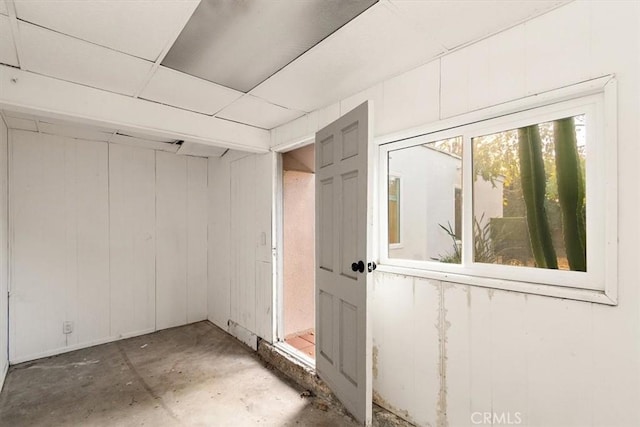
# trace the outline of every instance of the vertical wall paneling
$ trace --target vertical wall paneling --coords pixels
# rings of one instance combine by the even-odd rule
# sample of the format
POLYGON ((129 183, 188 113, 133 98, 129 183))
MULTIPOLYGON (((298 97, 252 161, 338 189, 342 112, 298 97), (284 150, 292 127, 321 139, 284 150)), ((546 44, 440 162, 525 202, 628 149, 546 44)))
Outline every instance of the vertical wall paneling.
MULTIPOLYGON (((94 344, 206 319, 207 315, 207 220, 207 160, 121 145, 94 142, 24 131, 9 131, 10 161, 12 257, 11 348, 10 361, 18 362, 94 344), (71 322, 72 332, 63 333, 64 322, 71 322)), ((0 168, 7 163, 0 154, 0 168)), ((7 203, 0 196, 0 210, 7 203)), ((3 251, 0 245, 0 272, 3 251)))
POLYGON ((225 331, 228 327, 227 321, 231 318, 230 311, 230 265, 231 261, 230 250, 231 246, 230 193, 230 162, 225 158, 209 158, 208 163, 208 210, 209 214, 208 245, 208 286, 207 290, 208 308, 208 319, 225 331))
POLYGON ((256 294, 256 334, 270 342, 273 340, 273 316, 272 312, 273 298, 272 241, 271 235, 272 221, 272 202, 274 192, 272 175, 274 171, 275 154, 256 155, 256 164, 255 199, 256 207, 255 214, 257 242, 256 257, 256 274, 255 278, 256 294))
POLYGON ((207 158, 187 157, 187 244, 187 323, 203 320, 207 318, 207 249, 208 243, 207 232, 208 228, 207 201, 207 158))
POLYGON ((74 344, 90 342, 98 337, 106 337, 110 335, 110 305, 105 303, 110 298, 109 261, 109 217, 108 194, 108 144, 80 141, 66 144, 74 145, 75 157, 75 185, 76 197, 74 201, 75 206, 69 210, 77 212, 74 224, 68 226, 75 227, 76 241, 75 248, 77 256, 75 263, 77 287, 75 291, 75 298, 70 298, 68 302, 75 302, 75 307, 68 307, 68 312, 74 316, 68 316, 69 320, 74 320, 74 332, 68 336, 75 339, 74 344))
POLYGON ((209 319, 227 330, 229 320, 241 328, 234 327, 232 331, 253 334, 269 341, 273 341, 273 308, 272 225, 271 216, 273 193, 274 154, 246 155, 239 153, 220 159, 209 159, 209 170, 209 319))
POLYGON ((8 130, 2 118, 0 118, 0 390, 1 390, 8 367, 8 258, 8 189, 7 185, 8 167, 8 130))
POLYGON ((11 130, 10 137, 12 163, 10 181, 12 230, 13 228, 11 301, 10 308, 10 359, 30 355, 38 355, 50 348, 61 348, 65 346, 65 337, 62 333, 62 323, 65 319, 65 303, 61 295, 65 290, 66 259, 64 250, 60 250, 57 243, 66 241, 63 227, 65 211, 64 201, 64 142, 54 138, 46 144, 39 140, 37 134, 11 130))
POLYGON ((156 152, 156 228, 157 232, 156 251, 156 324, 158 330, 187 323, 187 249, 187 158, 175 156, 170 153, 156 152))
POLYGON ((156 233, 155 226, 155 151, 115 144, 109 144, 110 249, 111 293, 111 336, 122 337, 155 330, 155 314, 156 306, 155 283, 156 279, 155 260, 156 233))
POLYGON ((107 149, 105 144, 58 137, 52 137, 24 131, 11 131, 12 173, 10 180, 12 200, 12 227, 13 231, 11 325, 11 360, 48 354, 53 351, 109 337, 109 308, 103 301, 108 301, 109 281, 108 213, 107 149), (72 332, 63 334, 63 322, 72 322, 72 332))
POLYGON ((230 171, 231 187, 231 255, 230 298, 231 314, 230 318, 241 326, 253 332, 256 330, 256 318, 255 314, 256 298, 255 278, 256 274, 256 254, 257 240, 255 215, 256 209, 256 186, 256 156, 251 155, 232 162, 230 171))

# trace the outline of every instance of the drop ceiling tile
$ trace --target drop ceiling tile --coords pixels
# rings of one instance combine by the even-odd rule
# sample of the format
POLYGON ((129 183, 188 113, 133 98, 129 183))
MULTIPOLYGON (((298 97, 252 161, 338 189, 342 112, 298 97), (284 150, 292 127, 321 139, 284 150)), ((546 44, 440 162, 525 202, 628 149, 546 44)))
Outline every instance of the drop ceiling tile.
POLYGON ((378 0, 345 1, 341 0, 272 1, 268 0, 246 0, 240 1, 218 0, 203 0, 163 61, 163 65, 243 92, 247 92, 372 5, 378 0))
MULTIPOLYGON (((6 64, 14 66, 18 66, 18 60, 11 31, 9 19, 7 16, 0 15, 0 63, 6 64)), ((0 0, 0 4, 4 4, 1 0, 0 0)))
POLYGON ((426 36, 413 25, 407 25, 406 19, 402 17, 386 2, 379 2, 369 9, 250 92, 252 94, 276 104, 304 111, 309 111, 326 106, 363 90, 381 81, 422 64, 443 52, 440 44, 426 36))
POLYGON ((193 111, 210 115, 214 114, 241 97, 242 93, 229 88, 161 66, 156 72, 140 96, 142 98, 193 111))
POLYGON ((176 144, 168 143, 133 137, 119 134, 116 134, 111 137, 110 143, 113 143, 157 150, 170 152, 174 153, 177 152, 181 145, 176 144))
POLYGON ((177 154, 204 157, 219 157, 227 151, 227 149, 193 142, 185 141, 181 146, 177 153, 177 154))
POLYGON ((467 1, 426 1, 404 0, 391 0, 392 6, 411 24, 420 29, 428 36, 440 42, 448 49, 472 42, 517 24, 567 2, 567 0, 525 0, 515 1, 493 0, 467 1))
POLYGON ((16 12, 19 19, 91 42, 152 61, 156 60, 165 47, 178 35, 199 3, 199 0, 150 1, 146 0, 110 1, 80 0, 81 1, 50 0, 46 1, 16 1, 16 12))
POLYGON ((8 128, 11 129, 15 129, 22 130, 38 132, 38 129, 34 120, 32 120, 21 118, 11 117, 5 116, 5 120, 8 128))
POLYGON ((142 85, 152 66, 150 62, 67 36, 23 22, 19 22, 19 28, 21 39, 21 56, 22 68, 27 70, 72 82, 127 95, 133 95, 142 85))
POLYGON ((84 140, 108 142, 112 135, 112 133, 103 132, 86 127, 78 126, 56 124, 43 121, 39 121, 38 124, 39 131, 42 133, 80 139, 84 140))
POLYGON ((249 95, 245 95, 224 109, 215 116, 218 117, 266 129, 271 129, 302 116, 304 112, 285 108, 277 105, 272 104, 262 99, 249 95))

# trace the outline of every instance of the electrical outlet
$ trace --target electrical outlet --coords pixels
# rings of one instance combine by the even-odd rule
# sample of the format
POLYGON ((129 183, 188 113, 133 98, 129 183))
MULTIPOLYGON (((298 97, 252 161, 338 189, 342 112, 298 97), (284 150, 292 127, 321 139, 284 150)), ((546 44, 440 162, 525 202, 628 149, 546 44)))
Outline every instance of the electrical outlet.
POLYGON ((74 325, 73 321, 64 321, 63 324, 63 333, 65 334, 69 334, 73 332, 73 329, 74 325))

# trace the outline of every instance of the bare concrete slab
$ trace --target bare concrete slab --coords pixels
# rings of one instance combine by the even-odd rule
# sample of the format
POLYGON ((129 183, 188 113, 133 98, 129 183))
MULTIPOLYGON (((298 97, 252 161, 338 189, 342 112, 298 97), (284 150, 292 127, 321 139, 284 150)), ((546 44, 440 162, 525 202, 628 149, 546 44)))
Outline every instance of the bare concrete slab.
POLYGON ((313 397, 301 397, 303 390, 274 370, 267 368, 253 352, 208 321, 151 334, 12 366, 0 397, 0 425, 5 426, 246 426, 357 426, 356 421, 313 397))

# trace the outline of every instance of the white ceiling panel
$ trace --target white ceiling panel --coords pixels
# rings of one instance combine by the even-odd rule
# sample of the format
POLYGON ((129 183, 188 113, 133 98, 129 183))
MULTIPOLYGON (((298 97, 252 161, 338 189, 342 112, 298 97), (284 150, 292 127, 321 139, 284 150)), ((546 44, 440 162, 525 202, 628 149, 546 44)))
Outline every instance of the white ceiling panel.
POLYGON ((117 1, 93 0, 48 0, 46 1, 16 1, 16 12, 19 19, 88 41, 149 60, 155 61, 167 45, 172 42, 186 24, 200 0, 169 0, 159 1, 139 0, 117 1))
POLYGON ((31 131, 37 132, 38 130, 37 126, 35 121, 23 118, 10 117, 5 115, 5 119, 8 129, 15 129, 31 131))
POLYGON ((425 35, 433 38, 449 49, 474 41, 512 26, 567 2, 567 0, 519 0, 515 1, 493 0, 458 1, 444 0, 423 1, 419 0, 391 0, 391 7, 395 7, 400 14, 409 22, 423 31, 425 35))
POLYGON ((19 28, 21 39, 21 64, 23 69, 68 81, 127 95, 133 95, 142 85, 152 66, 150 62, 67 36, 29 24, 19 22, 19 28))
POLYGON ((330 104, 371 86, 384 79, 417 66, 442 53, 443 49, 438 42, 424 35, 419 29, 412 25, 407 25, 407 21, 387 2, 379 2, 369 9, 250 92, 252 94, 276 104, 299 110, 310 111, 330 104))
POLYGON ((210 115, 214 114, 241 97, 242 93, 226 87, 213 83, 161 66, 156 72, 140 96, 142 98, 185 109, 210 115))
POLYGON ((114 134, 110 140, 111 143, 115 143, 119 144, 139 147, 170 152, 174 153, 177 152, 181 145, 138 138, 119 134, 114 134))
MULTIPOLYGON (((18 60, 12 35, 9 19, 6 15, 0 15, 0 63, 6 64, 14 66, 18 66, 18 60)), ((0 4, 4 4, 1 0, 0 0, 0 4)))
POLYGON ((180 147, 177 154, 204 157, 219 157, 227 151, 227 149, 208 145, 185 141, 180 147))
POLYGON ((65 125, 40 121, 38 123, 39 132, 47 134, 56 135, 92 141, 99 141, 108 142, 113 133, 102 132, 91 128, 71 125, 65 125))
POLYGON ((224 109, 215 116, 218 117, 266 129, 271 129, 302 116, 305 112, 285 108, 270 103, 262 99, 249 95, 245 95, 224 109))

